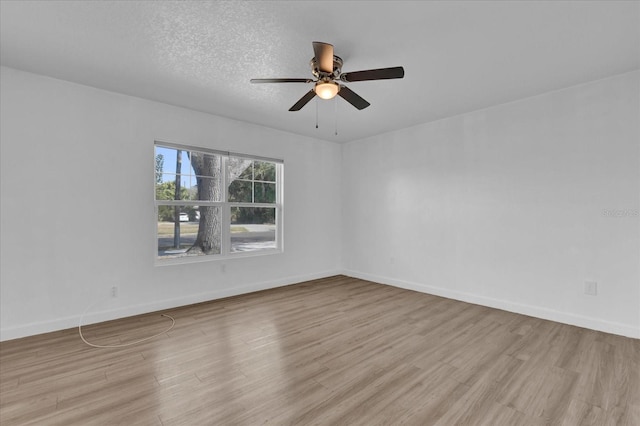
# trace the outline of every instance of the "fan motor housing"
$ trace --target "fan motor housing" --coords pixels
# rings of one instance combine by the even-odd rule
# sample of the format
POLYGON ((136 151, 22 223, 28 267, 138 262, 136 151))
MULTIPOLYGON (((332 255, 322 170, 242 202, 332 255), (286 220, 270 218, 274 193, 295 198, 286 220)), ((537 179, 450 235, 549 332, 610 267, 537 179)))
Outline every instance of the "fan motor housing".
POLYGON ((311 59, 310 64, 311 69, 312 73, 316 78, 321 79, 327 77, 334 79, 338 78, 341 73, 341 69, 343 64, 343 60, 339 57, 334 55, 333 58, 333 73, 325 73, 319 70, 319 67, 315 57, 311 59))

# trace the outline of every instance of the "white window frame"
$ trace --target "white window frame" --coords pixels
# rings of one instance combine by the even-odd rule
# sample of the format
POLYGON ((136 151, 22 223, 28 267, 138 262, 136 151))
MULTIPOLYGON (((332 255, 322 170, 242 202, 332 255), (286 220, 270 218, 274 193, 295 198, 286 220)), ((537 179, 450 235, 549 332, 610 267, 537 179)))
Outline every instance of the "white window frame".
MULTIPOLYGON (((220 254, 163 258, 158 255, 158 227, 154 225, 154 257, 156 266, 223 260, 242 257, 250 257, 284 253, 283 234, 283 176, 284 160, 193 146, 155 140, 153 147, 154 153, 153 157, 154 165, 153 171, 154 195, 154 220, 157 224, 159 206, 212 206, 221 208, 221 243, 220 254), (155 163, 156 149, 160 147, 185 151, 194 151, 221 156, 221 201, 181 200, 156 200, 156 176, 155 163), (276 178, 276 203, 232 202, 228 201, 228 189, 230 181, 228 162, 231 156, 248 160, 270 162, 275 164, 276 178), (275 248, 241 252, 231 252, 231 211, 233 207, 275 208, 275 248)), ((252 201, 254 196, 252 190, 252 201)))

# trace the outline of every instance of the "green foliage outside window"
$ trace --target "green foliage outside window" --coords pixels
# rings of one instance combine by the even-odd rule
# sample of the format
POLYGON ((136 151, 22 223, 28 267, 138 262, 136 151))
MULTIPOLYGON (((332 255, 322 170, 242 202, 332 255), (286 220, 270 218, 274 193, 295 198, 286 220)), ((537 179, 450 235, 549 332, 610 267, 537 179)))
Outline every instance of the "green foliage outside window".
MULTIPOLYGON (((157 184, 156 185, 156 200, 171 200, 175 199, 175 181, 169 181, 157 184)), ((174 215, 176 209, 172 206, 160 205, 158 208, 158 220, 162 221, 173 222, 175 221, 174 215)), ((186 200, 190 199, 190 191, 185 188, 181 188, 180 193, 180 199, 186 200)), ((182 208, 182 212, 189 214, 190 219, 195 217, 195 209, 189 206, 182 208)))

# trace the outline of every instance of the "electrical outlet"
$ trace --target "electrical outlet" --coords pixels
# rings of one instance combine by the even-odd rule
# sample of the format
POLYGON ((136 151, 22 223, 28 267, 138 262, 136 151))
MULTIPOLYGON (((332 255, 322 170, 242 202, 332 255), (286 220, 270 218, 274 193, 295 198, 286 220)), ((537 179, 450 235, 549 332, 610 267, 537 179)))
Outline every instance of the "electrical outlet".
POLYGON ((111 297, 114 298, 118 297, 118 288, 117 286, 113 286, 111 289, 111 297))
POLYGON ((596 296, 597 294, 597 282, 593 281, 585 281, 584 294, 589 295, 596 296))

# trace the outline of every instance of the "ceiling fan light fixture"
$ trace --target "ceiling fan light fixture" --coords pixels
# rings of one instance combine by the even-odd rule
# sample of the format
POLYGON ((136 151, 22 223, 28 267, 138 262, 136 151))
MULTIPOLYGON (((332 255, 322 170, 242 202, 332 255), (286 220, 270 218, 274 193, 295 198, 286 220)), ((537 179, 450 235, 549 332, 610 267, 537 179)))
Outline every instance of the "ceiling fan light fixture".
POLYGON ((314 83, 313 88, 305 93, 288 111, 299 111, 309 102, 317 96, 322 99, 329 100, 338 95, 360 111, 371 104, 355 93, 348 87, 337 82, 337 81, 349 83, 353 82, 404 78, 404 70, 402 66, 387 68, 371 69, 346 73, 342 73, 343 60, 334 54, 333 45, 321 42, 313 42, 314 56, 310 62, 311 72, 317 80, 302 78, 267 78, 251 79, 250 83, 314 83))
POLYGON ((317 82, 314 88, 315 93, 321 98, 327 100, 334 98, 337 94, 340 88, 338 84, 334 82, 330 81, 320 81, 322 82, 317 82))

